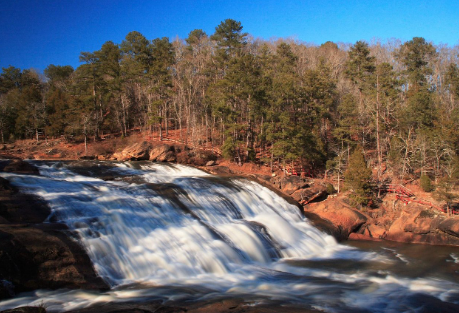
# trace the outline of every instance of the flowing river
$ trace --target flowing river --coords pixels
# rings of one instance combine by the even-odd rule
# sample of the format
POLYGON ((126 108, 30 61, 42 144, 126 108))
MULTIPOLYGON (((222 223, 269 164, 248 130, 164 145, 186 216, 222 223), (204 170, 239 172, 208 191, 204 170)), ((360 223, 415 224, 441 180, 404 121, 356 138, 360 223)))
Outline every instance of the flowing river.
POLYGON ((79 240, 86 250, 97 272, 111 287, 110 291, 98 293, 77 290, 39 291, 19 295, 15 298, 0 302, 0 310, 26 305, 44 304, 49 312, 74 310, 101 303, 159 299, 165 301, 181 299, 243 298, 254 303, 260 301, 301 305, 328 312, 413 312, 425 309, 425 298, 459 305, 459 248, 358 242, 339 244, 331 237, 314 228, 296 207, 266 188, 249 180, 238 178, 220 178, 194 168, 178 165, 135 162, 127 163, 97 162, 76 163, 33 161, 40 171, 40 176, 0 173, 23 192, 38 195, 46 201, 52 210, 49 220, 63 222, 78 235, 79 240))

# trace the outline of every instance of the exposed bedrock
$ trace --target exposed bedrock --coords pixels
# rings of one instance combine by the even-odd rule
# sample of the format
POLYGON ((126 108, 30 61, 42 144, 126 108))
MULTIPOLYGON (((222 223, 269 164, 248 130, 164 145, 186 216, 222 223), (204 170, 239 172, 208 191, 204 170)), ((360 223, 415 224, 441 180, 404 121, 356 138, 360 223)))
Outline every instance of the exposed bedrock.
MULTIPOLYGON (((6 180, 0 177, 0 299, 9 298, 20 292, 38 289, 79 288, 100 290, 109 288, 104 281, 97 276, 85 251, 76 241, 71 238, 72 235, 65 225, 57 223, 43 223, 51 211, 42 200, 36 197, 21 193, 6 180)), ((20 166, 17 172, 23 173, 24 167, 20 166)), ((26 169, 30 171, 35 174, 34 169, 26 169)), ((5 170, 12 167, 8 165, 5 170)))

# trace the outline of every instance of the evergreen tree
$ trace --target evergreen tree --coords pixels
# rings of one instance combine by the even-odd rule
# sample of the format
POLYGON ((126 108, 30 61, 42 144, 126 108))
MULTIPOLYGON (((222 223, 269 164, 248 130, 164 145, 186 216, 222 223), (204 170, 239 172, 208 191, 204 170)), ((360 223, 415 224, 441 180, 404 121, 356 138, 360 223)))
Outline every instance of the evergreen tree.
POLYGON ((354 150, 350 157, 348 167, 344 174, 345 178, 345 185, 351 192, 350 196, 351 200, 354 205, 364 205, 362 206, 368 205, 372 197, 371 184, 372 175, 371 170, 368 168, 364 158, 364 155, 360 146, 357 146, 354 150))
POLYGON ((243 27, 240 22, 236 21, 232 19, 227 19, 223 21, 216 27, 215 32, 211 37, 217 44, 218 49, 217 51, 220 62, 226 62, 231 58, 240 55, 242 48, 247 44, 246 39, 247 33, 242 32, 243 27))

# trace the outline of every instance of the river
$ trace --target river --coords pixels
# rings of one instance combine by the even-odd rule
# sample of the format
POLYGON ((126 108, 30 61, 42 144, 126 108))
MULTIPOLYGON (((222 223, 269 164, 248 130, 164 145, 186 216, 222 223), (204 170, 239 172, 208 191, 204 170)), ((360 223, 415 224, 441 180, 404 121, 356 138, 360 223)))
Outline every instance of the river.
POLYGON ((388 242, 346 242, 340 245, 331 237, 314 228, 302 215, 298 208, 259 184, 242 178, 221 178, 187 166, 144 162, 58 162, 30 161, 40 169, 40 176, 5 173, 0 174, 23 192, 41 196, 53 210, 49 220, 63 222, 78 235, 79 240, 86 250, 97 272, 111 287, 111 291, 100 293, 79 290, 39 291, 19 295, 13 299, 0 302, 0 310, 25 305, 45 305, 49 312, 70 311, 102 303, 158 299, 165 302, 183 299, 200 300, 224 298, 244 298, 250 303, 265 302, 282 303, 329 312, 403 312, 422 311, 439 304, 459 304, 459 248, 399 244, 388 242))

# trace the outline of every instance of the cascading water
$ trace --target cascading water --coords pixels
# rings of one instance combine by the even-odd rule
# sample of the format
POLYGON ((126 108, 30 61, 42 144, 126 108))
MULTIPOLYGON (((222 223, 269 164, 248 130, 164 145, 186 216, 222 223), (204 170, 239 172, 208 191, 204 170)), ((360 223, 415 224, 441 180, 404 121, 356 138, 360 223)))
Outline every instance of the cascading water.
MULTIPOLYGON (((41 176, 30 176, 2 173, 1 175, 23 191, 41 196, 53 210, 50 219, 63 222, 78 234, 99 275, 118 292, 107 293, 108 301, 116 301, 122 292, 123 286, 141 284, 145 294, 159 293, 167 298, 180 296, 179 286, 201 287, 201 298, 207 294, 244 295, 260 295, 288 301, 313 303, 316 308, 337 311, 338 307, 365 308, 370 304, 377 311, 386 311, 388 297, 396 303, 399 297, 412 293, 424 282, 381 275, 339 273, 315 267, 298 266, 295 262, 317 262, 321 260, 346 260, 357 263, 382 260, 387 258, 338 244, 333 238, 317 230, 304 219, 298 209, 268 189, 245 179, 222 179, 190 167, 147 163, 94 163, 85 166, 59 163, 36 162, 41 176), (378 289, 362 303, 360 297, 369 288, 378 289), (177 290, 165 295, 160 286, 171 288, 175 286, 177 290), (328 298, 326 290, 333 290, 328 298), (149 293, 146 286, 154 287, 149 293)), ((75 293, 64 304, 51 295, 41 298, 49 301, 48 310, 64 310, 73 309, 92 301, 86 296, 83 301, 75 293)), ((425 282, 436 287, 428 293, 445 299, 451 296, 450 288, 457 289, 457 285, 450 282, 425 282)), ((6 305, 16 305, 13 300, 6 305)))

